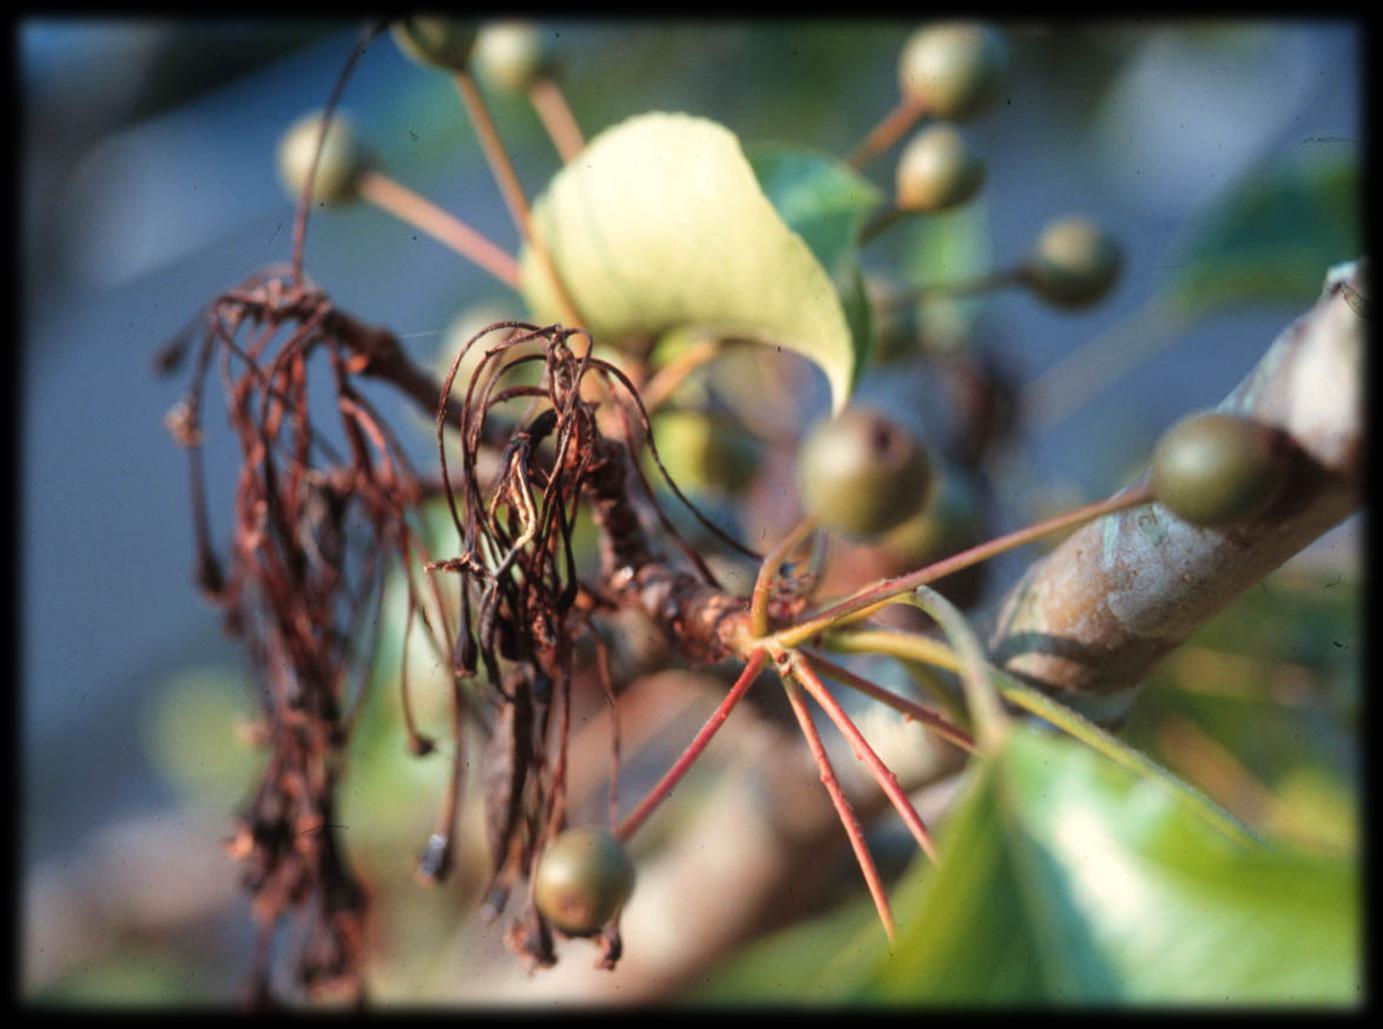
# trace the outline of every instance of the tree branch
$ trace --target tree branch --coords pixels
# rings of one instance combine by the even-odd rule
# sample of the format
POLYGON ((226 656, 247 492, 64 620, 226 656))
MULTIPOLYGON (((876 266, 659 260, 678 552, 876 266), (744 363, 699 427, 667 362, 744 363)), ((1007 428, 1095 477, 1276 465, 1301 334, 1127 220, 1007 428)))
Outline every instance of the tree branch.
POLYGON ((1292 478, 1270 510, 1251 522, 1220 529, 1201 529, 1185 523, 1159 504, 1121 512, 1085 526, 1030 569, 1006 597, 988 640, 995 663, 1070 702, 1077 701, 1095 718, 1117 718, 1153 665, 1237 596, 1359 507, 1363 453, 1363 354, 1366 332, 1366 263, 1362 260, 1332 271, 1320 300, 1280 334, 1258 365, 1219 405, 1219 410, 1247 415, 1285 431, 1298 447, 1292 478))

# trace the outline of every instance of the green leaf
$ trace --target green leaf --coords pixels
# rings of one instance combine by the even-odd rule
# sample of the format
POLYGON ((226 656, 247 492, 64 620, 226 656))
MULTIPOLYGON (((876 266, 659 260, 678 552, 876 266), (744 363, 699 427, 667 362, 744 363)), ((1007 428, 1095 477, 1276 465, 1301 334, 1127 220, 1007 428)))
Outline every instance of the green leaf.
MULTIPOLYGON (((688 325, 780 345, 817 363, 830 383, 834 410, 843 408, 858 364, 848 321, 829 275, 807 241, 786 223, 762 188, 735 135, 711 121, 681 114, 653 113, 632 118, 596 136, 579 158, 560 171, 534 206, 533 219, 574 302, 597 341, 611 344, 688 325)), ((845 220, 846 194, 831 190, 813 217, 808 199, 816 190, 809 183, 785 192, 818 245, 831 250, 845 220)), ((561 320, 551 283, 530 251, 524 249, 521 271, 524 296, 538 320, 561 320)))
POLYGON ((857 235, 870 213, 882 200, 881 192, 847 165, 837 159, 798 147, 780 144, 754 144, 747 148, 748 160, 761 188, 787 226, 802 237, 820 264, 834 277, 848 274, 853 270, 857 235))
POLYGON ((860 986, 865 1000, 1105 1003, 1356 1003, 1360 997, 1358 875, 1352 861, 1234 842, 1191 815, 1182 796, 1156 781, 1141 780, 1079 745, 1026 726, 1011 733, 1002 753, 985 763, 943 829, 939 869, 921 869, 898 904, 901 930, 895 949, 860 986))
POLYGON ((1199 790, 1128 743, 1103 729, 1077 712, 1024 683, 1005 671, 991 665, 990 670, 1005 700, 1035 715, 1138 777, 1157 781, 1180 793, 1189 810, 1220 831, 1248 842, 1257 841, 1257 836, 1230 813, 1199 790))
POLYGON ((747 148, 747 155, 761 188, 785 223, 804 240, 822 267, 833 277, 845 313, 855 353, 852 387, 867 364, 873 344, 872 312, 860 268, 857 234, 883 198, 880 190, 840 160, 799 147, 782 144, 754 144, 747 148))
POLYGON ((1354 155, 1328 155, 1290 161, 1246 180, 1201 219, 1179 250, 1177 269, 1168 286, 1172 301, 1192 316, 1202 316, 1235 304, 1251 302, 1297 305, 1317 298, 1327 267, 1358 256, 1361 245, 1358 162, 1354 155))

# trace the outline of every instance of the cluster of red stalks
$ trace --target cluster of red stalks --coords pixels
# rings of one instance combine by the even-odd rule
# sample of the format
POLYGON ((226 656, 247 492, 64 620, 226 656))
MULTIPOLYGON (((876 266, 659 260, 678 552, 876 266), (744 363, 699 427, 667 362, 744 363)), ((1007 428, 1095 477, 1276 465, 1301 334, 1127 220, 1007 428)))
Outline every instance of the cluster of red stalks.
MULTIPOLYGON (((200 334, 191 387, 168 421, 190 458, 198 584, 224 612, 227 631, 243 640, 261 689, 262 740, 270 752, 260 784, 236 822, 229 849, 243 863, 259 932, 252 997, 267 1004, 275 933, 291 914, 300 914, 296 982, 308 991, 363 999, 362 951, 368 895, 343 850, 333 812, 351 733, 368 685, 387 572, 396 567, 406 584, 407 612, 399 680, 410 750, 421 757, 435 748, 415 727, 408 693, 408 642, 415 616, 452 671, 452 771, 435 832, 424 848, 417 872, 427 882, 444 879, 452 865, 467 724, 479 724, 486 736, 483 783, 493 873, 482 910, 496 917, 564 822, 572 688, 597 680, 613 712, 617 701, 601 614, 633 606, 652 618, 691 663, 742 662, 737 679, 711 718, 661 780, 621 822, 618 816, 619 722, 612 733, 609 826, 621 840, 630 837, 679 781, 767 664, 772 664, 852 844, 887 933, 894 927, 883 885, 802 694, 808 695, 840 730, 930 858, 937 857, 931 835, 896 779, 822 681, 826 678, 881 701, 968 750, 976 741, 947 717, 908 700, 805 648, 818 635, 1013 546, 1146 499, 1130 494, 986 543, 915 573, 875 584, 812 616, 804 615, 817 579, 786 562, 812 533, 805 522, 764 558, 729 538, 694 509, 661 466, 640 392, 621 370, 593 356, 593 342, 580 329, 502 321, 466 343, 441 384, 413 365, 394 336, 341 312, 301 271, 310 177, 300 200, 292 265, 257 274, 210 304, 201 333, 189 332, 160 354, 160 370, 175 370, 200 334), (222 381, 228 422, 242 452, 230 546, 222 555, 212 546, 202 473, 203 391, 214 364, 222 381), (761 562, 750 597, 722 590, 701 554, 678 533, 641 469, 647 448, 671 490, 724 544, 761 562), (359 389, 363 378, 385 382, 435 416, 441 480, 418 475, 381 413, 359 389), (454 556, 434 558, 423 543, 422 506, 441 495, 459 541, 454 556), (583 504, 600 530, 600 568, 594 582, 578 579, 571 534, 583 504), (324 363, 333 390, 337 445, 314 423, 309 403, 309 369, 324 363), (456 376, 468 349, 485 349, 458 400, 456 376), (593 643, 595 676, 580 675, 578 641, 593 643), (520 382, 512 372, 530 364, 541 369, 536 385, 520 382), (454 608, 442 602, 447 588, 458 590, 454 608)), ((553 930, 533 904, 531 888, 507 942, 534 965, 554 962, 553 930)), ((492 156, 504 158, 474 88, 462 88, 492 156)), ((613 966, 621 947, 616 923, 597 935, 603 966, 613 966)), ((373 25, 337 82, 332 108, 373 25)), ((497 178, 516 184, 500 160, 497 178)))

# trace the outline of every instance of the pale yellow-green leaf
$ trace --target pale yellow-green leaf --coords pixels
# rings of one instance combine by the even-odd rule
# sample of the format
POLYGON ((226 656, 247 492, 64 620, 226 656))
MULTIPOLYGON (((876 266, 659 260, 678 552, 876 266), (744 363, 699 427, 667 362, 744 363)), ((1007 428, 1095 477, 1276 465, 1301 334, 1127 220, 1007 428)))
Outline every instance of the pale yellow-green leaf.
MULTIPOLYGON (((687 325, 780 346, 812 359, 827 375, 836 411, 845 405, 856 360, 846 317, 830 278, 802 238, 787 226, 764 193, 735 135, 713 121, 681 114, 653 113, 636 116, 598 135, 580 155, 560 172, 534 206, 533 219, 585 324, 597 341, 610 344, 687 325)), ((538 321, 563 321, 549 277, 528 248, 522 256, 522 291, 538 321)))

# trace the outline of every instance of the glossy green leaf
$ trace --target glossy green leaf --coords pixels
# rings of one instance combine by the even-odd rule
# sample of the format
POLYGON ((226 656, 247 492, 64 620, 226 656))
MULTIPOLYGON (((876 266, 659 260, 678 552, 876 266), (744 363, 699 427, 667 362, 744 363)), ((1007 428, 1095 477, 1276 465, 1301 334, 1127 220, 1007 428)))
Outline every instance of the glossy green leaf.
POLYGON ((923 872, 899 907, 901 928, 895 952, 862 985, 862 995, 873 1000, 1095 1003, 1354 1003, 1360 998, 1358 875, 1352 861, 1235 842, 1190 814, 1182 797, 1156 781, 1140 781, 1078 744, 1027 728, 1012 733, 1002 753, 983 768, 943 835, 941 869, 923 872))
MULTIPOLYGON (((612 343, 688 325, 776 344, 805 356, 820 367, 830 382, 834 409, 843 408, 857 368, 848 320, 828 274, 807 241, 787 224, 761 186, 735 135, 707 119, 678 114, 654 113, 634 117, 595 137, 580 157, 560 171, 532 209, 534 219, 573 300, 597 341, 612 343)), ((522 291, 537 319, 561 319, 550 282, 529 250, 522 257, 522 291)), ((835 214, 810 221, 817 244, 828 248, 841 231, 838 207, 835 214)), ((804 186, 793 201, 807 212, 810 189, 804 186)))
POLYGON ((1000 754, 975 764, 970 781, 940 828, 941 865, 920 862, 892 897, 900 932, 890 952, 864 901, 756 944, 726 963, 695 996, 717 1001, 858 1004, 1127 1005, 1280 1003, 1357 1004, 1362 985, 1358 873, 1352 860, 1242 842, 1215 830, 1192 810, 1185 795, 1158 780, 1143 780, 1078 743, 1029 725, 1013 728, 1000 754))
POLYGON ((1358 258, 1361 247, 1358 157, 1334 154, 1294 160, 1252 177, 1234 189, 1196 224, 1175 261, 1176 270, 1167 287, 1173 303, 1196 317, 1236 303, 1255 302, 1295 305, 1312 301, 1318 296, 1326 269, 1342 261, 1358 258))
POLYGON ((824 269, 833 277, 850 330, 855 356, 855 381, 866 365, 873 347, 872 314, 859 264, 858 233, 883 198, 879 190, 842 161, 803 148, 781 144, 755 144, 747 148, 747 156, 762 189, 786 224, 803 239, 824 269))
POLYGON ((882 193, 842 161, 803 148, 779 144, 755 144, 747 148, 747 157, 761 188, 785 223, 804 240, 820 264, 833 277, 848 273, 853 269, 857 235, 870 213, 882 201, 882 193))
POLYGON ((1201 791, 1120 738, 1108 732, 1079 713, 1000 669, 990 666, 990 670, 1003 697, 1010 703, 1038 717, 1138 777, 1157 781, 1178 792, 1190 811, 1218 830, 1247 842, 1254 842, 1258 839, 1250 829, 1201 791))

